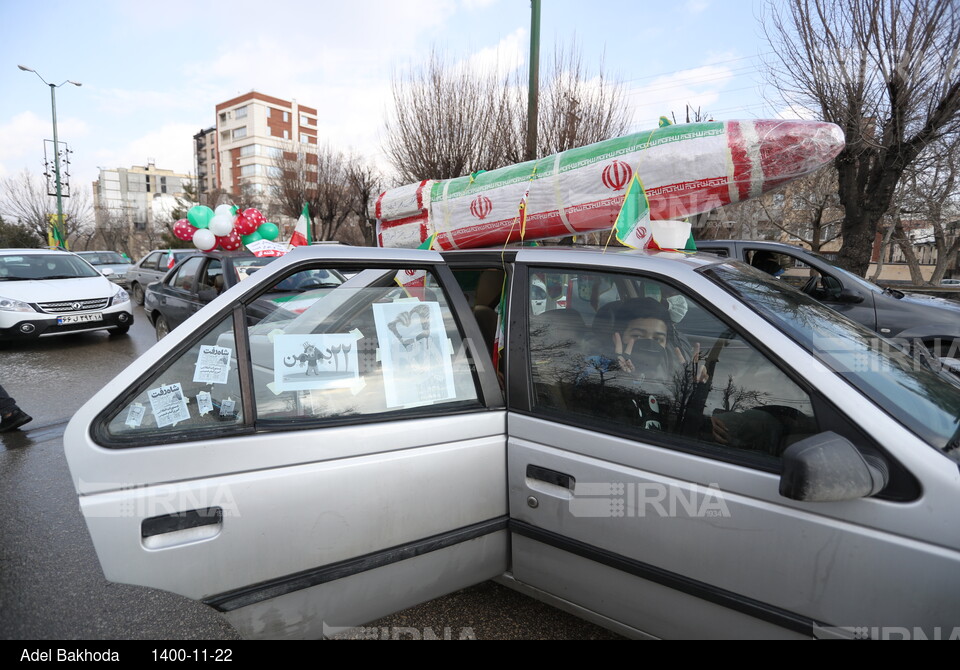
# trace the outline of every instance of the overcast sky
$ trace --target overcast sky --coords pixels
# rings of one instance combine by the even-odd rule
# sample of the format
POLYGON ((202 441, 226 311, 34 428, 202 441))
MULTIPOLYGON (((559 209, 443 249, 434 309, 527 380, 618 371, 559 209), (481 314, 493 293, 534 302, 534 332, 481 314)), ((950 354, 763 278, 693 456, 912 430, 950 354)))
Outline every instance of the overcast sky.
MULTIPOLYGON (((431 48, 439 48, 455 59, 526 69, 530 35, 530 0, 367 0, 363 2, 267 0, 167 0, 161 3, 105 0, 0 0, 0 179, 25 169, 41 174, 44 139, 52 139, 50 91, 35 74, 18 70, 18 63, 34 68, 47 82, 80 81, 82 88, 66 85, 56 90, 59 137, 73 150, 71 187, 82 188, 98 177, 97 169, 143 165, 152 158, 160 168, 193 173, 192 135, 215 124, 214 105, 251 90, 318 108, 320 139, 374 157, 379 153, 392 76, 424 61, 431 48)), ((670 3, 641 0, 542 0, 541 67, 552 57, 555 44, 576 41, 591 72, 603 68, 627 85, 637 130, 654 127, 660 115, 674 112, 679 119, 687 102, 721 119, 776 117, 780 109, 764 101, 763 62, 769 50, 761 28, 762 0, 680 0, 670 3)))

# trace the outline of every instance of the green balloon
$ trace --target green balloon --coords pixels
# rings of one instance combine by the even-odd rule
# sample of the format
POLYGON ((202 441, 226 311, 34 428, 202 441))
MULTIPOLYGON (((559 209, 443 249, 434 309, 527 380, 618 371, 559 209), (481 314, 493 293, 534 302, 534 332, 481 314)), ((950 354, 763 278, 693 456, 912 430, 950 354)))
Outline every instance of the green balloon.
POLYGON ((241 236, 241 240, 245 246, 264 238, 256 231, 247 235, 241 236))
POLYGON ((274 223, 268 222, 260 225, 257 231, 265 240, 274 240, 279 236, 280 232, 279 227, 274 223))
POLYGON ((214 217, 214 211, 210 208, 206 206, 195 206, 188 209, 187 218, 189 223, 196 228, 201 229, 208 228, 210 220, 214 217))

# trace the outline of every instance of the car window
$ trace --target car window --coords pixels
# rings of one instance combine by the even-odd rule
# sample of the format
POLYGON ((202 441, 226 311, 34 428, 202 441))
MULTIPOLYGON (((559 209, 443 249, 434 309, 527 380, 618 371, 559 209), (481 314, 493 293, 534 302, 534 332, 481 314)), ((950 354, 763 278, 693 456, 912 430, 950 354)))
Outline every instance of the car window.
POLYGON ((562 285, 565 304, 551 304, 542 312, 530 311, 529 322, 530 373, 534 392, 534 411, 635 439, 683 445, 700 451, 750 456, 775 465, 786 446, 820 431, 809 395, 759 350, 689 295, 660 280, 639 275, 564 273, 553 270, 531 271, 530 304, 535 305, 540 283, 562 285))
POLYGON ((204 257, 194 257, 184 262, 179 268, 169 282, 170 286, 177 289, 188 292, 194 292, 198 290, 198 282, 201 266, 204 261, 204 257))
POLYGON ((157 269, 157 265, 160 257, 160 253, 156 252, 148 255, 141 263, 141 269, 157 269))
POLYGON ((222 262, 218 259, 212 259, 207 264, 200 279, 198 291, 213 291, 217 294, 221 293, 224 289, 224 275, 222 262))
MULTIPOLYGON (((344 283, 334 282, 290 296, 272 286, 248 310, 261 309, 266 315, 248 330, 254 381, 254 395, 259 419, 313 421, 418 411, 470 409, 480 408, 474 370, 464 352, 463 337, 444 294, 431 274, 422 270, 388 269, 351 269, 352 278, 344 283)), ((311 270, 330 270, 321 266, 311 270)))
POLYGON ((238 374, 236 348, 232 343, 232 319, 228 317, 207 331, 191 346, 141 387, 132 398, 106 419, 105 429, 110 438, 122 441, 135 440, 139 443, 155 442, 176 433, 182 435, 205 429, 219 430, 243 424, 243 397, 238 374), (231 342, 230 346, 222 345, 225 340, 231 342))

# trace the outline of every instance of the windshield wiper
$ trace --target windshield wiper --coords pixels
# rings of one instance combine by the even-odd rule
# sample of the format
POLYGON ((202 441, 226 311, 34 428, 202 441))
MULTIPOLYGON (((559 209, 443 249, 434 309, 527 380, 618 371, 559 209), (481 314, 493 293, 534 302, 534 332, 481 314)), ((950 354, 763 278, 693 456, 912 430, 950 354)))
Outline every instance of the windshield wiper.
POLYGON ((74 275, 55 275, 51 276, 46 276, 38 279, 45 280, 67 279, 80 278, 84 278, 74 275))
POLYGON ((25 281, 32 280, 32 278, 22 277, 0 277, 0 281, 25 281))

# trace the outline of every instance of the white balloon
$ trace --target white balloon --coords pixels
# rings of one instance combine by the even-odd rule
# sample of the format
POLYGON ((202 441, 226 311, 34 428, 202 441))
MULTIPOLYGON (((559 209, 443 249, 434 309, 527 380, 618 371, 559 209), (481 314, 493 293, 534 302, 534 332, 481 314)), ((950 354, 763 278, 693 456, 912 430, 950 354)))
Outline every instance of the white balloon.
POLYGON ((217 242, 215 234, 210 229, 197 229, 192 241, 198 250, 207 251, 212 249, 216 246, 217 242))
POLYGON ((231 213, 224 214, 218 211, 209 223, 208 229, 215 235, 219 237, 224 237, 230 234, 234 226, 235 216, 231 213))
POLYGON ((233 206, 228 204, 222 204, 217 206, 215 210, 215 215, 228 215, 233 216, 233 206))

